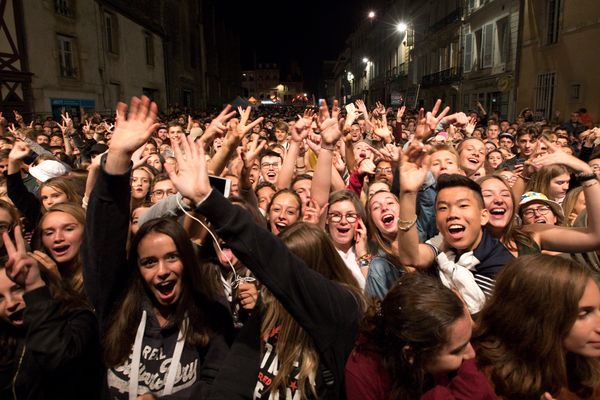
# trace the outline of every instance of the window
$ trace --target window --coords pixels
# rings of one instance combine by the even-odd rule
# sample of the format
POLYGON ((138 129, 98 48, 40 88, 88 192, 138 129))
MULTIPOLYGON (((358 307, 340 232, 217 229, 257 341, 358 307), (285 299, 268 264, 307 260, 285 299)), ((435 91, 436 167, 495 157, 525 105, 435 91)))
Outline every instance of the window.
POLYGON ((547 5, 547 29, 546 44, 555 44, 558 40, 559 27, 560 5, 560 0, 548 0, 547 5))
POLYGON ((473 34, 468 32, 465 36, 464 51, 464 59, 463 68, 464 72, 469 72, 472 70, 473 60, 473 34))
POLYGON ((507 63, 509 59, 510 45, 510 35, 509 16, 504 18, 496 22, 497 37, 498 41, 499 57, 499 63, 503 64, 507 63))
POLYGON ((574 83, 570 85, 570 101, 573 102, 578 102, 582 100, 582 85, 579 83, 574 83))
POLYGON ((482 68, 487 68, 493 66, 494 37, 494 24, 490 23, 485 25, 482 29, 482 34, 481 49, 480 53, 481 57, 479 59, 481 69, 482 68))
POLYGON ((77 78, 78 74, 74 41, 74 38, 61 35, 58 35, 58 50, 59 56, 60 76, 64 78, 77 78))
POLYGON ((73 0, 55 0, 54 2, 54 6, 56 14, 66 17, 74 18, 75 17, 75 13, 74 4, 73 0))
POLYGON ((553 98, 555 87, 555 72, 538 74, 535 92, 535 114, 546 118, 550 118, 553 106, 553 98))
POLYGON ((154 46, 153 37, 151 33, 144 33, 145 52, 146 64, 149 65, 154 65, 154 46))
POLYGON ((119 53, 118 36, 118 24, 116 15, 112 13, 105 12, 104 16, 105 26, 105 33, 107 49, 110 53, 117 54, 119 53))

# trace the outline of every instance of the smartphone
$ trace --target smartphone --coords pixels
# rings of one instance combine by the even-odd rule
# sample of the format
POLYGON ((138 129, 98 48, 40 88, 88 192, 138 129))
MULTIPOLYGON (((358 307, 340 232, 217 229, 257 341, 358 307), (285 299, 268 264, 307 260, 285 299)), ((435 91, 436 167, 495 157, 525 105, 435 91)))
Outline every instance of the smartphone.
POLYGON ((222 193, 225 197, 229 197, 231 186, 231 180, 226 178, 221 178, 223 177, 209 175, 209 182, 212 188, 216 189, 217 190, 222 193))

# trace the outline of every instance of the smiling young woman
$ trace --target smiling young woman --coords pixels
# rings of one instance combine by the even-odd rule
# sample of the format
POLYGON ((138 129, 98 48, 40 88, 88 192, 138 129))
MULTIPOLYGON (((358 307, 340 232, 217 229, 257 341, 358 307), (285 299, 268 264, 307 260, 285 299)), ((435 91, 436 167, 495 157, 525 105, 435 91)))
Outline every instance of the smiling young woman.
MULTIPOLYGON (((176 394, 177 398, 190 398, 194 392, 204 396, 228 350, 228 341, 234 327, 225 300, 220 297, 201 275, 192 243, 181 225, 170 219, 154 219, 143 224, 132 238, 128 255, 126 250, 130 216, 131 177, 130 162, 132 153, 145 143, 156 127, 156 106, 147 99, 133 98, 128 118, 122 120, 113 135, 107 157, 102 161, 99 175, 89 201, 83 257, 86 274, 85 285, 87 294, 95 308, 104 341, 102 351, 108 369, 106 383, 111 397, 120 399, 135 398, 142 395, 165 396, 176 394)), ((120 112, 125 116, 125 104, 119 103, 120 112)))

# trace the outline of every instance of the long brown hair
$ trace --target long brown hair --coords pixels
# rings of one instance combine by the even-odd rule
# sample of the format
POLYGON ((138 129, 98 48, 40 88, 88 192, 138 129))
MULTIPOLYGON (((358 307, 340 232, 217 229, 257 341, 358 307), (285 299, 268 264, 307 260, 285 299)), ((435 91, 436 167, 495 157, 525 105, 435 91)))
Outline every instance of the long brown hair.
MULTIPOLYGON (((264 315, 261 326, 261 337, 266 337, 273 328, 281 326, 276 346, 276 351, 279 361, 279 370, 271 385, 271 393, 277 393, 289 385, 288 379, 294 367, 294 362, 299 361, 298 387, 301 392, 302 399, 307 399, 309 392, 315 397, 315 381, 317 368, 319 364, 319 355, 315 346, 313 339, 287 311, 284 307, 264 286, 261 292, 264 308, 264 315)), ((357 282, 348 269, 325 232, 316 225, 298 222, 289 226, 280 236, 281 240, 287 245, 291 252, 300 258, 312 269, 318 272, 326 278, 338 282, 349 290, 357 300, 357 307, 365 309, 365 301, 357 282)))
POLYGON ((557 199, 551 197, 549 190, 551 180, 561 175, 565 174, 569 175, 569 171, 564 165, 560 164, 556 164, 543 167, 529 183, 527 186, 526 191, 530 191, 542 193, 546 195, 550 200, 556 201, 557 199))
MULTIPOLYGON (((87 310, 92 313, 92 309, 87 300, 54 274, 40 265, 40 276, 47 286, 52 298, 60 300, 61 306, 57 311, 59 316, 64 316, 76 310, 87 310)), ((22 336, 22 331, 23 327, 15 327, 0 319, 0 350, 0 373, 4 373, 14 367, 18 343, 17 337, 22 336)), ((7 255, 0 257, 0 270, 5 269, 8 259, 7 255)))
POLYGON ((564 217, 563 224, 561 225, 568 226, 572 226, 575 220, 574 218, 572 221, 569 214, 573 213, 577 204, 579 197, 583 190, 583 186, 579 186, 569 191, 563 201, 562 205, 564 217))
POLYGON ((164 218, 150 220, 142 225, 132 240, 128 256, 130 279, 122 299, 116 304, 113 314, 113 319, 109 323, 103 342, 104 359, 108 367, 114 367, 124 362, 130 354, 145 302, 151 303, 154 299, 140 273, 138 263, 138 247, 142 238, 151 233, 159 233, 169 236, 173 241, 183 265, 182 282, 182 293, 170 318, 180 329, 184 329, 186 314, 189 319, 188 329, 184 330, 187 343, 193 346, 205 346, 214 332, 209 326, 225 327, 227 322, 222 316, 221 309, 215 300, 219 297, 209 282, 201 276, 200 270, 196 266, 198 261, 189 238, 181 226, 175 221, 164 218))
MULTIPOLYGON (((372 236, 375 240, 379 248, 382 249, 385 254, 386 258, 396 266, 399 267, 403 267, 396 253, 392 247, 393 243, 381 233, 373 221, 372 214, 370 209, 372 200, 374 196, 382 191, 378 191, 368 198, 365 209, 368 223, 367 224, 368 231, 372 234, 372 236)), ((399 205, 399 201, 396 195, 393 195, 393 197, 399 205)), ((390 194, 392 192, 383 191, 390 194)))
POLYGON ((600 380, 600 360, 565 352, 563 342, 577 319, 579 302, 589 281, 592 277, 590 271, 574 261, 560 257, 539 254, 518 258, 508 263, 497 277, 493 294, 481 311, 474 339, 479 364, 483 367, 492 366, 491 378, 498 395, 513 399, 539 398, 546 391, 556 395, 561 388, 567 388, 581 397, 588 397, 600 380))
POLYGON ((73 178, 65 176, 61 176, 50 179, 40 185, 39 195, 41 196, 41 192, 44 187, 49 187, 62 192, 67 196, 67 202, 70 202, 81 205, 82 200, 82 196, 78 194, 76 190, 73 182, 73 178))
POLYGON ((513 209, 509 210, 511 216, 502 236, 500 240, 510 251, 518 251, 517 242, 532 248, 538 247, 536 243, 532 237, 528 233, 523 231, 519 225, 515 217, 516 213, 516 208, 518 203, 516 198, 507 181, 499 174, 495 174, 482 177, 476 181, 481 186, 486 181, 493 179, 500 181, 507 189, 510 192, 513 204, 513 209))
POLYGON ((368 310, 361 332, 366 341, 365 345, 359 345, 358 350, 374 350, 381 354, 384 367, 391 377, 392 385, 387 400, 406 400, 418 398, 434 384, 433 377, 425 371, 425 366, 436 357, 449 338, 449 328, 455 321, 466 316, 465 306, 457 295, 434 278, 419 272, 403 274, 386 295, 382 302, 378 302, 368 310))
MULTIPOLYGON (((67 284, 79 293, 83 293, 83 270, 80 255, 70 263, 57 265, 61 277, 65 280, 67 284)), ((46 218, 54 212, 62 212, 71 215, 82 227, 85 227, 85 212, 80 204, 70 203, 65 203, 55 204, 42 215, 39 224, 39 231, 43 233, 42 227, 46 218)), ((51 254, 49 250, 47 250, 47 254, 51 254)), ((81 239, 83 241, 83 233, 81 239)))

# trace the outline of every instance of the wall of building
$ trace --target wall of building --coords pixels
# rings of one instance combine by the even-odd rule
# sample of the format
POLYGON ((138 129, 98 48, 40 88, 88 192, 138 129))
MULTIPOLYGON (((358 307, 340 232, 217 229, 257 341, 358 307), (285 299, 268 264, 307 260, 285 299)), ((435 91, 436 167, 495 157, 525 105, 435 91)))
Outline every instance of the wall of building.
POLYGON ((597 119, 600 115, 600 75, 596 71, 600 61, 600 52, 598 52, 598 37, 600 37, 600 3, 596 0, 560 1, 560 8, 557 39, 555 43, 548 43, 549 15, 548 0, 526 0, 524 10, 522 51, 518 86, 517 109, 532 108, 538 117, 553 117, 556 110, 561 113, 561 119, 567 119, 571 111, 584 107, 597 119), (550 102, 547 101, 550 87, 552 88, 550 102), (548 85, 550 79, 553 75, 553 85, 548 85), (543 74, 547 74, 545 80, 543 74))
POLYGON ((155 98, 161 107, 166 106, 162 44, 162 37, 153 34, 154 66, 146 65, 144 34, 149 32, 143 27, 110 8, 106 9, 114 14, 114 53, 106 52, 107 42, 105 19, 105 10, 100 3, 92 0, 72 1, 70 11, 61 13, 55 9, 55 1, 25 0, 24 4, 26 45, 29 58, 29 69, 32 74, 33 112, 42 114, 55 113, 62 106, 75 111, 79 105, 103 111, 114 109, 116 98, 125 99, 133 95, 140 95, 144 89, 155 89, 155 98), (71 62, 65 61, 69 52, 71 62))

